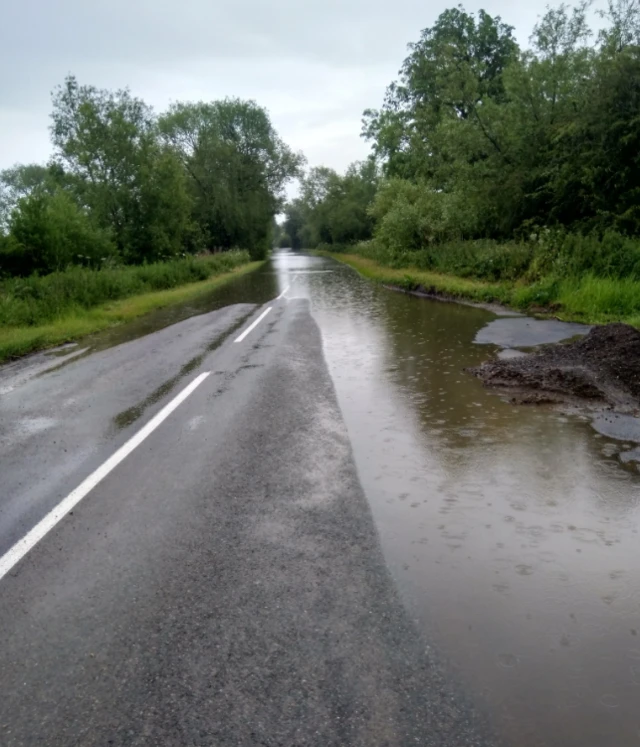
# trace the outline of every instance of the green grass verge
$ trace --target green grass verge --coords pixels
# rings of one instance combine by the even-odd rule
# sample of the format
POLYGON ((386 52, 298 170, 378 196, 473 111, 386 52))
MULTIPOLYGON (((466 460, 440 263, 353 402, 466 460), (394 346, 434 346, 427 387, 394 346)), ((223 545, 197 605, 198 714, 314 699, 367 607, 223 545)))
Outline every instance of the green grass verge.
POLYGON ((0 281, 0 328, 12 326, 34 326, 48 323, 79 310, 88 310, 105 303, 151 292, 165 290, 200 281, 232 270, 251 261, 247 251, 231 251, 215 255, 190 257, 138 266, 107 267, 98 270, 80 267, 71 267, 66 270, 42 276, 34 275, 26 278, 16 277, 0 281))
POLYGON ((106 303, 87 309, 77 307, 44 324, 32 325, 0 326, 0 363, 33 352, 80 339, 85 336, 134 319, 154 310, 188 301, 205 294, 239 276, 255 270, 263 262, 251 262, 201 281, 190 283, 166 290, 153 291, 106 303))
POLYGON ((588 323, 603 323, 622 321, 640 328, 640 282, 633 280, 621 280, 595 277, 590 275, 574 279, 545 279, 533 284, 522 281, 509 281, 491 282, 422 270, 410 267, 396 269, 385 266, 374 260, 354 254, 321 252, 354 268, 363 276, 376 282, 398 286, 410 291, 419 288, 444 296, 483 303, 498 303, 516 309, 542 315, 550 315, 564 320, 588 323))

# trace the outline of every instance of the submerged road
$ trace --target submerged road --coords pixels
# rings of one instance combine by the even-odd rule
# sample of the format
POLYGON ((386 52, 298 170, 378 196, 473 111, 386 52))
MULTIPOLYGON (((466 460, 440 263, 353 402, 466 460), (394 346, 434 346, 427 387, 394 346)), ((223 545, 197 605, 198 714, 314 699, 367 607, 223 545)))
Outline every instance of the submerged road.
POLYGON ((266 304, 238 304, 182 321, 136 340, 69 361, 38 376, 37 361, 4 370, 0 377, 0 744, 4 747, 43 745, 258 745, 267 746, 432 745, 442 747, 490 744, 478 716, 448 680, 401 603, 385 564, 323 353, 322 337, 305 301, 283 291, 266 304))

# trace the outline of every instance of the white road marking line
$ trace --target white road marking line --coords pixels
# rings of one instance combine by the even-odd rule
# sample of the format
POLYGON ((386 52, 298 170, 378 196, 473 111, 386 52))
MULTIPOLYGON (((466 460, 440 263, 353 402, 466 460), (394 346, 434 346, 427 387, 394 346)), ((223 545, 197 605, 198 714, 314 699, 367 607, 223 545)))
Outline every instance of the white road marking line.
POLYGON ((290 288, 290 287, 288 284, 285 288, 277 298, 276 300, 278 300, 282 299, 290 288))
POLYGON ((234 342, 238 343, 244 340, 247 335, 261 322, 264 317, 271 311, 272 307, 268 307, 247 329, 236 338, 234 342))
POLYGON ((184 389, 131 438, 54 508, 32 529, 0 558, 0 580, 42 539, 95 487, 161 424, 211 373, 206 372, 201 374, 184 389))

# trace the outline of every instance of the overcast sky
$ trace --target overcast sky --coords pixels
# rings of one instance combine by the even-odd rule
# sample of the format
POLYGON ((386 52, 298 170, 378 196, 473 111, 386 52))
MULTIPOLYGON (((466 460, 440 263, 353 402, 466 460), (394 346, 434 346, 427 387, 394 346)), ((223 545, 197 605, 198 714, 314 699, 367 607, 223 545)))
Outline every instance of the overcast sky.
MULTIPOLYGON (((160 112, 173 100, 208 100, 229 96, 250 97, 269 110, 277 130, 294 149, 303 151, 312 165, 327 165, 340 170, 368 153, 368 147, 359 137, 362 110, 380 106, 386 85, 394 79, 405 55, 407 43, 418 38, 420 30, 432 24, 442 10, 456 4, 456 0, 283 0, 21 0, 0 0, 0 170, 17 162, 45 161, 50 154, 48 126, 51 90, 72 72, 81 82, 107 88, 128 87, 160 112)), ((524 45, 538 16, 543 12, 547 0, 531 0, 525 3, 491 0, 485 3, 469 2, 464 7, 472 12, 481 7, 516 27, 517 39, 524 45)))

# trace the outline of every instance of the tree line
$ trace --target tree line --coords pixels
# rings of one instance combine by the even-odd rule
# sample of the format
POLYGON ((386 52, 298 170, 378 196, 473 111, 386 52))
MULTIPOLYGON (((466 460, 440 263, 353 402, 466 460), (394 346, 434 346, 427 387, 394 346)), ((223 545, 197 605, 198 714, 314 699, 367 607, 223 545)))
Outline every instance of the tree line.
POLYGON ((374 237, 378 245, 393 253, 410 252, 451 241, 485 239, 531 241, 549 229, 602 238, 613 233, 629 237, 640 236, 640 0, 611 0, 600 16, 603 28, 595 34, 588 26, 589 3, 548 8, 533 30, 528 48, 522 49, 515 40, 513 27, 481 10, 475 15, 458 6, 447 10, 411 44, 396 81, 388 87, 382 107, 365 111, 362 134, 373 147, 370 161, 352 166, 343 177, 327 169, 315 169, 303 180, 300 196, 286 207, 285 231, 293 246, 350 243, 374 237))
POLYGON ((227 99, 206 103, 176 103, 160 115, 127 90, 110 91, 80 84, 72 75, 54 92, 51 131, 54 154, 49 164, 22 164, 0 172, 0 275, 46 274, 75 264, 95 268, 118 264, 144 264, 215 249, 246 248, 254 259, 264 257, 273 243, 275 216, 283 207, 285 183, 300 174, 304 160, 284 143, 275 130, 266 111, 251 100, 227 99))

